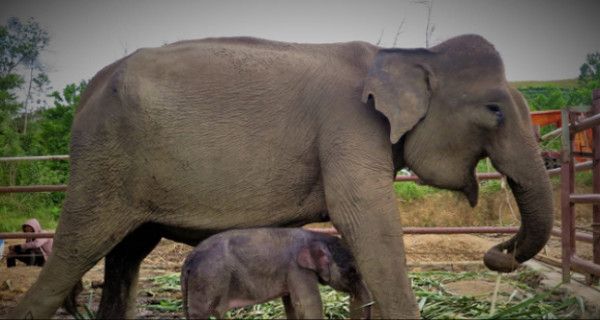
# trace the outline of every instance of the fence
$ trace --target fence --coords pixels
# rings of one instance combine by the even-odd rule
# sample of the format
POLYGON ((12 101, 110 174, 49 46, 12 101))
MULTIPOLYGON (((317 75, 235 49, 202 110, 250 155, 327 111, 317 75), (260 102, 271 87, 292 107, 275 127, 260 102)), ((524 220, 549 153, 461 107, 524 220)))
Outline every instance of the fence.
MULTIPOLYGON (((562 168, 548 170, 549 175, 561 175, 561 205, 562 215, 561 229, 552 229, 552 235, 562 237, 562 259, 563 281, 570 282, 570 270, 574 269, 587 275, 588 282, 593 283, 597 282, 600 277, 600 127, 600 89, 595 89, 593 95, 593 104, 591 108, 592 115, 587 119, 574 122, 570 115, 570 110, 564 110, 562 114, 562 137, 563 141, 562 168), (582 163, 575 164, 573 156, 572 145, 573 137, 576 133, 593 127, 593 145, 592 160, 582 163), (576 232, 575 227, 574 203, 594 203, 593 212, 592 235, 576 232), (574 194, 574 171, 593 169, 593 194, 582 195, 574 194), (577 256, 575 244, 576 240, 593 244, 593 262, 587 261, 577 256)), ((483 227, 407 227, 403 229, 405 234, 434 234, 507 233, 517 233, 518 227, 495 227, 485 226, 483 227)), ((0 193, 37 192, 57 192, 66 191, 67 185, 33 185, 29 186, 8 186, 0 187, 0 193)), ((58 156, 20 157, 0 158, 0 161, 59 160, 68 160, 67 154, 58 156)), ((481 173, 476 175, 479 180, 501 179, 502 175, 498 173, 481 173)), ((21 233, 0 233, 0 239, 32 237, 21 233)), ((394 181, 419 181, 418 177, 414 175, 408 176, 397 176, 394 181)), ((317 231, 332 234, 338 234, 334 228, 315 230, 317 231)), ((53 237, 52 233, 36 234, 36 237, 53 237)))
MULTIPOLYGON (((562 134, 561 199, 562 257, 562 272, 563 282, 569 282, 571 269, 585 274, 588 284, 596 284, 600 278, 600 89, 595 89, 593 93, 593 102, 589 112, 589 117, 585 119, 574 119, 571 109, 562 110, 562 122, 571 124, 563 127, 562 134), (574 163, 573 138, 576 133, 592 127, 592 163, 593 179, 592 194, 574 194, 574 163), (592 229, 593 256, 591 262, 583 259, 576 255, 575 236, 575 204, 593 204, 592 229)), ((581 156, 586 156, 586 154, 577 153, 581 156)))
MULTIPOLYGON (((405 234, 461 234, 502 233, 506 234, 517 233, 518 227, 502 227, 480 226, 478 227, 407 227, 403 228, 405 234)), ((40 192, 59 192, 66 191, 67 185, 31 185, 29 186, 6 186, 0 187, 0 194, 5 193, 40 192)), ((7 161, 25 161, 48 160, 69 160, 69 155, 60 155, 58 156, 40 156, 0 158, 0 162, 7 161)), ((504 176, 498 173, 477 173, 478 180, 485 180, 500 179, 504 176)), ((0 233, 0 239, 8 239, 32 237, 19 232, 14 233, 0 233)), ((410 181, 419 182, 419 178, 415 175, 404 176, 400 175, 395 177, 395 181, 404 182, 410 181)), ((589 160, 588 162, 576 164, 573 169, 577 171, 590 169, 593 163, 589 160)), ((584 233, 576 233, 575 238, 580 241, 592 243, 592 237, 584 233)), ((46 233, 42 234, 38 234, 34 237, 45 238, 52 237, 53 233, 46 233)), ((560 169, 553 169, 547 171, 549 175, 556 175, 560 173, 560 169)), ((558 229, 553 229, 553 235, 560 236, 562 232, 558 229)), ((320 230, 326 233, 336 233, 337 231, 330 229, 320 230)))

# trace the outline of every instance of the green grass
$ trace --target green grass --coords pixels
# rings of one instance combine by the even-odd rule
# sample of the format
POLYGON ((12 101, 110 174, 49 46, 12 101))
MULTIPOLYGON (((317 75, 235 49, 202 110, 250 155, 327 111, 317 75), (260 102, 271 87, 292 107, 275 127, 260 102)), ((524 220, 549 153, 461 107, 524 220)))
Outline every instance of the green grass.
MULTIPOLYGON (((445 285, 462 280, 485 280, 493 282, 497 274, 490 272, 463 272, 455 273, 443 271, 415 272, 410 273, 410 278, 418 303, 422 318, 427 319, 525 319, 578 318, 585 310, 581 298, 564 294, 558 288, 548 289, 538 288, 539 280, 542 276, 534 270, 524 269, 507 276, 502 276, 502 282, 507 283, 521 291, 521 293, 513 292, 510 297, 503 302, 497 302, 496 313, 490 314, 491 302, 481 297, 455 295, 445 290, 445 285)), ((232 310, 227 313, 226 318, 247 319, 268 319, 285 317, 285 312, 280 298, 266 303, 232 310)), ((327 319, 339 319, 349 317, 349 298, 347 294, 337 292, 326 286, 321 286, 320 290, 323 302, 325 315, 327 319)), ((163 299, 156 303, 144 306, 145 308, 167 312, 182 312, 182 302, 178 299, 163 299)), ((157 285, 166 286, 173 289, 179 286, 179 274, 171 274, 154 278, 157 285)))
POLYGON ((502 189, 502 182, 499 180, 488 180, 480 182, 480 194, 493 194, 501 191, 502 189))
POLYGON ((593 174, 592 172, 588 170, 589 171, 585 171, 577 172, 575 175, 575 179, 576 185, 582 185, 590 187, 594 186, 593 185, 593 174))
MULTIPOLYGON (((244 319, 271 318, 285 318, 285 311, 282 303, 280 299, 276 299, 265 303, 231 310, 226 314, 225 318, 244 319)), ((329 319, 341 319, 349 317, 349 295, 335 291, 328 287, 320 286, 320 290, 322 298, 325 303, 324 308, 325 316, 329 319)), ((159 288, 154 289, 158 292, 175 291, 180 291, 180 273, 172 273, 151 278, 154 285, 159 288)), ((178 299, 165 298, 167 299, 161 299, 154 303, 143 306, 148 309, 164 312, 183 312, 182 300, 178 299)))
POLYGON ((36 218, 41 224, 43 229, 55 229, 57 224, 61 206, 60 203, 61 199, 58 199, 59 204, 57 204, 56 194, 48 193, 18 193, 14 194, 0 194, 0 232, 16 232, 21 230, 21 225, 27 220, 31 218, 36 218))
POLYGON ((493 166, 491 162, 488 158, 486 158, 479 161, 476 167, 476 172, 479 173, 493 172, 497 172, 493 166))
POLYGON ((421 312, 421 316, 426 319, 455 319, 459 318, 492 319, 522 319, 575 318, 584 311, 581 299, 574 296, 567 296, 559 292, 558 288, 547 290, 539 290, 532 287, 526 280, 539 275, 532 275, 533 271, 525 269, 510 276, 503 276, 502 282, 507 283, 521 290, 524 294, 513 293, 505 302, 497 302, 496 313, 490 314, 491 302, 477 297, 454 295, 445 290, 445 284, 461 280, 478 279, 484 279, 493 282, 497 274, 490 272, 463 272, 459 273, 443 272, 427 272, 411 273, 410 275, 421 312))
POLYGON ((394 188, 396 196, 406 201, 418 200, 423 198, 431 194, 436 193, 441 191, 433 187, 418 184, 414 182, 394 182, 394 188))
MULTIPOLYGON (((285 311, 281 299, 276 299, 263 304, 254 305, 243 308, 234 309, 226 313, 225 318, 240 319, 278 319, 285 318, 285 311)), ((324 312, 325 318, 330 319, 345 319, 349 318, 349 297, 347 294, 335 291, 328 287, 324 286, 320 286, 320 291, 323 302, 324 312)))
MULTIPOLYGON (((13 232, 21 230, 21 226, 27 219, 36 218, 41 224, 43 229, 55 229, 65 196, 64 192, 41 192, 36 193, 18 193, 0 194, 0 232, 13 232)), ((0 186, 4 186, 15 185, 19 186, 36 185, 48 185, 67 184, 67 178, 65 173, 68 169, 68 163, 62 162, 26 161, 21 161, 17 162, 4 162, 0 163, 0 186)))
POLYGON ((180 282, 180 273, 173 273, 169 274, 158 276, 151 278, 152 281, 155 286, 158 286, 158 292, 171 291, 181 291, 180 282))

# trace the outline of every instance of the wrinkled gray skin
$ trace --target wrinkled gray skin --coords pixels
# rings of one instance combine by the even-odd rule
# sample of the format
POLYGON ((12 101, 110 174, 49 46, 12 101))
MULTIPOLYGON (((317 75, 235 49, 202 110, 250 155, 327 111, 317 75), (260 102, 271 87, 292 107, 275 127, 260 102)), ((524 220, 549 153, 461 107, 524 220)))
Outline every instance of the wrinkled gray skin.
POLYGON ((370 295, 363 283, 356 269, 355 263, 349 250, 339 238, 295 228, 259 228, 226 231, 201 242, 187 258, 182 268, 181 281, 185 316, 190 319, 207 319, 210 315, 222 319, 228 309, 265 302, 281 296, 289 319, 319 319, 324 318, 318 283, 326 284, 337 290, 350 294, 354 303, 353 318, 370 318, 370 306, 361 310, 360 306, 370 303, 370 295))
POLYGON ((418 317, 418 309, 407 276, 402 230, 393 189, 394 171, 406 166, 418 174, 427 184, 463 192, 474 206, 478 188, 474 171, 477 161, 489 155, 493 166, 506 176, 520 209, 522 225, 515 237, 490 249, 483 260, 490 269, 508 272, 535 255, 549 239, 552 223, 552 205, 549 181, 534 139, 524 97, 508 85, 500 56, 491 44, 477 35, 455 37, 429 49, 384 49, 362 42, 327 44, 292 44, 248 38, 208 39, 182 42, 151 49, 141 49, 103 69, 91 81, 76 113, 72 131, 70 181, 55 238, 53 253, 36 282, 9 316, 50 318, 85 272, 106 256, 105 285, 98 316, 110 318, 134 317, 135 290, 140 262, 163 237, 194 245, 209 236, 228 229, 268 226, 297 226, 319 220, 325 211, 348 243, 364 279, 385 319, 418 317))

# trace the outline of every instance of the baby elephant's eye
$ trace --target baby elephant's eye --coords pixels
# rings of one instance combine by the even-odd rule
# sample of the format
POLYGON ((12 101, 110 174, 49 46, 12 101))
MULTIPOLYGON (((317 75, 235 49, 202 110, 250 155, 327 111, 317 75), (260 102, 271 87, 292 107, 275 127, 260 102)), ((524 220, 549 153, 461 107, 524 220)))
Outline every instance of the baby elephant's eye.
POLYGON ((487 104, 486 107, 492 112, 501 112, 499 106, 495 104, 487 104))
POLYGON ((504 116, 503 113, 498 105, 494 104, 487 104, 486 106, 489 111, 494 113, 495 114, 497 118, 498 124, 502 124, 504 120, 504 116))

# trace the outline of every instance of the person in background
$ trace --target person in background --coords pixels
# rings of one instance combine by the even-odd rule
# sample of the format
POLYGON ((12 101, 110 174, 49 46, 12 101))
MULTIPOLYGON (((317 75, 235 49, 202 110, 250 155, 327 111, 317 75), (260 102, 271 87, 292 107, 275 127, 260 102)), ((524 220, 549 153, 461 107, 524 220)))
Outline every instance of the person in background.
POLYGON ((0 239, 0 261, 2 260, 4 251, 4 240, 2 239, 0 239))
MULTIPOLYGON (((7 255, 7 268, 14 267, 16 264, 16 260, 22 261, 27 265, 43 266, 52 250, 53 239, 49 238, 26 238, 26 242, 23 244, 9 246, 9 251, 7 255)), ((23 232, 28 233, 41 233, 42 231, 40 223, 35 219, 30 219, 23 224, 22 227, 23 232)))

